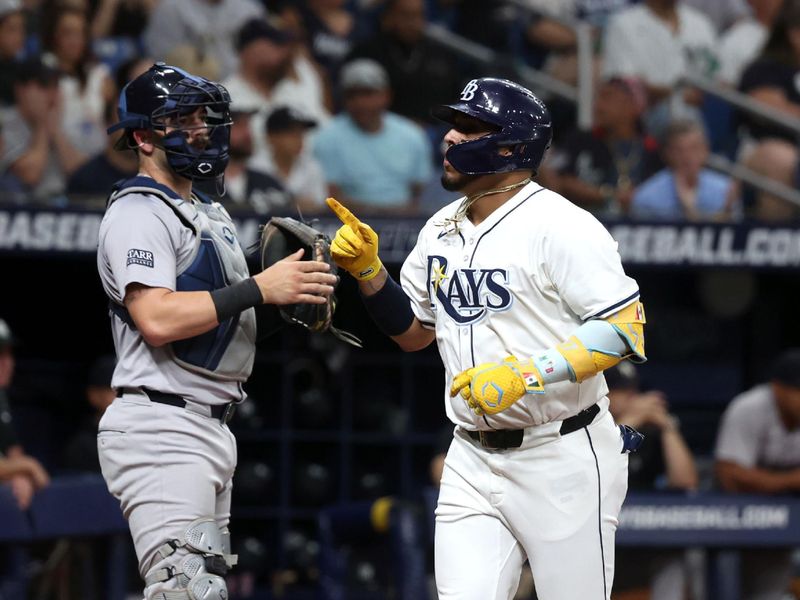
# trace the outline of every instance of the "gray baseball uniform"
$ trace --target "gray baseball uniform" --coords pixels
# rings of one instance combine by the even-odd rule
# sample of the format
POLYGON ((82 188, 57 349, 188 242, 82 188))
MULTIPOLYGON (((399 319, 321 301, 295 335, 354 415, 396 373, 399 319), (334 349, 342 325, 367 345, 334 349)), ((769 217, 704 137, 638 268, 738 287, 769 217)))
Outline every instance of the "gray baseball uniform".
POLYGON ((758 386, 741 394, 733 399, 726 409, 721 422, 716 443, 715 456, 717 460, 729 461, 750 468, 787 469, 800 467, 800 431, 796 430, 791 431, 787 430, 780 417, 770 386, 765 384, 758 386))
POLYGON ((112 195, 100 229, 97 259, 100 276, 110 303, 110 315, 118 362, 112 382, 119 395, 100 422, 98 440, 101 467, 110 491, 119 498, 132 532, 147 599, 171 600, 168 590, 183 589, 191 567, 186 560, 200 555, 185 543, 191 539, 218 538, 224 550, 210 552, 223 557, 230 554, 227 529, 230 514, 231 484, 237 458, 235 440, 225 422, 223 407, 243 399, 241 384, 250 375, 254 354, 255 328, 254 308, 247 310, 202 335, 156 348, 147 343, 124 308, 125 289, 133 283, 176 291, 214 290, 246 278, 249 271, 231 219, 221 205, 186 201, 149 178, 140 176, 127 181, 112 195), (203 529, 213 523, 214 532, 203 529))
MULTIPOLYGON (((731 462, 749 468, 763 468, 775 470, 784 470, 800 467, 800 430, 789 431, 782 422, 770 386, 765 383, 735 397, 728 406, 722 418, 718 433, 715 451, 716 460, 731 462)), ((748 552, 742 561, 742 600, 781 600, 788 588, 792 574, 791 551, 768 551, 760 548, 757 552, 748 552)))

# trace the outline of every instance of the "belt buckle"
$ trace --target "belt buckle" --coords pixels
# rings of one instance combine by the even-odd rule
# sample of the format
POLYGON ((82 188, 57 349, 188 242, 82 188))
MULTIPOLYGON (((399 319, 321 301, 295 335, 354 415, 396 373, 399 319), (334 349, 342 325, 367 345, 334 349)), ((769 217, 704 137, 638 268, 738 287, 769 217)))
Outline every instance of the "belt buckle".
POLYGON ((487 433, 483 430, 479 430, 479 441, 482 447, 489 449, 494 449, 495 447, 489 442, 487 433))
POLYGON ((236 408, 236 404, 233 402, 229 402, 225 407, 221 416, 220 420, 222 424, 227 424, 232 418, 235 413, 236 408))

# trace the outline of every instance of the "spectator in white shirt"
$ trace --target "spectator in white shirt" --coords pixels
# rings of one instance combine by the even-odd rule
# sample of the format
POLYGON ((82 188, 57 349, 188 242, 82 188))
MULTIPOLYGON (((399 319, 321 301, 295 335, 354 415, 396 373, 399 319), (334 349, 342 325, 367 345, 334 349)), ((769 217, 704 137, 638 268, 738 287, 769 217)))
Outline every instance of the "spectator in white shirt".
POLYGON ((697 111, 692 109, 701 103, 702 95, 692 88, 677 92, 673 90, 682 77, 689 75, 711 79, 717 70, 716 46, 717 38, 713 25, 706 16, 678 0, 645 0, 644 2, 623 10, 611 17, 605 31, 604 42, 604 73, 605 77, 620 76, 636 76, 647 85, 651 109, 644 119, 649 132, 658 136, 669 121, 677 117, 696 116, 697 111), (672 103, 667 101, 676 94, 672 103))
POLYGON ((69 176, 92 156, 102 151, 106 147, 105 109, 115 92, 108 68, 92 59, 89 35, 89 25, 86 12, 73 7, 63 6, 47 12, 42 25, 43 59, 50 67, 59 71, 59 91, 53 111, 53 119, 57 124, 54 128, 52 140, 64 173, 69 176))
POLYGON ((736 87, 745 68, 758 57, 766 43, 784 0, 750 0, 751 12, 731 25, 720 37, 719 50, 720 69, 718 75, 720 82, 736 87))
POLYGON ((255 0, 161 0, 153 12, 143 38, 144 44, 148 54, 158 60, 164 60, 168 52, 175 47, 187 44, 195 46, 198 50, 212 55, 219 61, 223 78, 235 71, 238 62, 234 45, 237 34, 242 25, 250 19, 262 17, 265 11, 263 5, 255 0))
POLYGON ((305 213, 319 212, 326 206, 324 202, 327 195, 327 185, 322 167, 305 146, 306 135, 308 131, 316 126, 316 122, 290 107, 283 106, 276 109, 270 114, 266 122, 266 135, 272 159, 272 167, 270 174, 280 181, 292 196, 298 208, 305 213))
MULTIPOLYGON (((797 494, 800 490, 800 349, 795 348, 782 353, 772 365, 769 382, 752 388, 735 397, 727 407, 720 422, 715 450, 715 471, 719 485, 725 492, 766 495, 781 494, 797 494)), ((777 600, 785 598, 792 578, 791 549, 761 549, 744 553, 741 563, 741 599, 746 600, 777 600)))
POLYGON ((254 144, 254 152, 250 164, 253 168, 267 171, 271 170, 271 162, 264 134, 266 117, 275 106, 291 106, 318 122, 326 121, 329 116, 325 103, 325 89, 317 71, 298 48, 298 43, 293 33, 279 22, 269 22, 262 19, 255 19, 246 23, 238 33, 236 45, 239 55, 239 70, 223 82, 232 97, 232 109, 255 112, 251 120, 251 131, 254 144))

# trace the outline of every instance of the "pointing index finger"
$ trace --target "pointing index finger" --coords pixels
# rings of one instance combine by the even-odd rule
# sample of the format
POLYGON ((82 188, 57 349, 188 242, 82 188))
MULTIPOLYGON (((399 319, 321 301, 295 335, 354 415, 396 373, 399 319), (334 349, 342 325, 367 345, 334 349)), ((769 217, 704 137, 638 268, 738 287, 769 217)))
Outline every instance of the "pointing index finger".
POLYGON ((350 226, 353 231, 359 231, 360 222, 346 207, 330 196, 326 201, 326 202, 329 207, 337 216, 343 224, 350 226))

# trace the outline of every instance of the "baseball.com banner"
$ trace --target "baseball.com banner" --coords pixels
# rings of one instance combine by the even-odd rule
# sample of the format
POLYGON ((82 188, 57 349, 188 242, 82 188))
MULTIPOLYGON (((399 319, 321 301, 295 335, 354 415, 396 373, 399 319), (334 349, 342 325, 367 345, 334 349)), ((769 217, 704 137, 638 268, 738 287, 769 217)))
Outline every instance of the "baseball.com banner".
POLYGON ((696 545, 732 547, 753 545, 770 546, 796 546, 800 544, 800 499, 794 497, 735 495, 712 493, 683 495, 650 493, 629 493, 620 515, 616 543, 623 545, 678 546, 696 545))
MULTIPOLYGON (((800 227, 771 227, 755 225, 616 222, 606 224, 618 244, 623 263, 631 265, 721 267, 800 268, 800 227)), ((0 208, 0 253, 95 254, 102 213, 96 210, 62 209, 57 210, 26 207, 0 208)), ((425 219, 419 218, 393 219, 366 219, 379 234, 382 259, 388 263, 401 263, 412 249, 425 219)), ((259 227, 268 219, 264 215, 234 215, 241 245, 246 249, 258 239, 259 227)), ((317 223, 332 236, 340 224, 335 218, 326 215, 317 223)))

